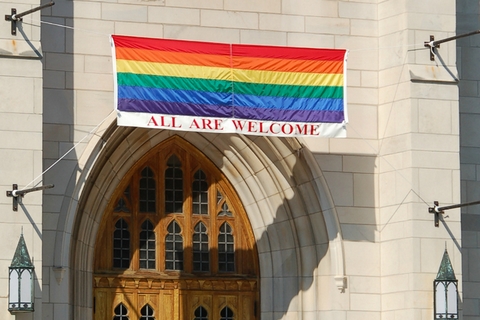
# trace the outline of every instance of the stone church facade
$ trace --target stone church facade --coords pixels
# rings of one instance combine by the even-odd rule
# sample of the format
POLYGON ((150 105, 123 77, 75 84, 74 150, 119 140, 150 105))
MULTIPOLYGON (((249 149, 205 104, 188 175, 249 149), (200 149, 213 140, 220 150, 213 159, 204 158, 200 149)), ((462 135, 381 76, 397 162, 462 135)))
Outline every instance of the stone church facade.
MULTIPOLYGON (((479 223, 476 205, 447 211, 436 228, 429 210, 435 200, 445 205, 479 201, 479 144, 478 119, 480 37, 476 35, 442 43, 430 60, 430 50, 424 43, 479 29, 479 1, 277 0, 262 1, 204 0, 102 0, 62 1, 24 17, 14 25, 18 34, 11 35, 11 21, 5 21, 0 29, 0 185, 5 195, 17 183, 19 190, 54 183, 54 188, 29 193, 20 199, 18 211, 12 211, 12 197, 1 198, 0 238, 2 243, 0 305, 1 319, 321 319, 350 320, 433 319, 433 283, 446 248, 458 281, 459 318, 467 320, 480 317, 479 223), (299 47, 348 49, 347 90, 348 117, 347 138, 286 138, 162 130, 116 126, 110 39, 111 34, 215 42, 299 47), (10 315, 8 311, 8 270, 22 233, 35 267, 35 312, 10 315), (180 195, 181 202, 171 200, 170 194, 180 195)), ((0 3, 0 7, 7 16, 14 7, 19 13, 46 3, 36 0, 0 3)))

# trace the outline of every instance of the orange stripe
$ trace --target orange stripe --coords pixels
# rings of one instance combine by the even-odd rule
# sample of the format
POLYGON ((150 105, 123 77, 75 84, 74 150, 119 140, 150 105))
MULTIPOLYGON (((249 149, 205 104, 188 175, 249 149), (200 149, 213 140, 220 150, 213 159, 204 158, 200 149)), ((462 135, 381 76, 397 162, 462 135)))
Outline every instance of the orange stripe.
MULTIPOLYGON (((343 61, 326 61, 304 60, 280 59, 269 58, 233 57, 233 68, 238 69, 289 72, 316 73, 322 73, 341 74, 344 70, 344 65, 343 61)), ((176 64, 203 66, 222 67, 230 68, 230 57, 223 55, 199 54, 139 49, 118 47, 116 49, 116 59, 130 60, 176 64)))
POLYGON ((230 67, 230 57, 228 56, 204 54, 195 54, 178 52, 137 49, 117 47, 116 50, 116 59, 127 60, 132 60, 150 62, 155 62, 175 64, 220 67, 230 67))
POLYGON ((236 69, 257 70, 287 72, 316 73, 332 73, 336 74, 343 73, 343 61, 326 61, 304 60, 278 59, 260 58, 238 57, 234 57, 234 63, 233 67, 236 69))

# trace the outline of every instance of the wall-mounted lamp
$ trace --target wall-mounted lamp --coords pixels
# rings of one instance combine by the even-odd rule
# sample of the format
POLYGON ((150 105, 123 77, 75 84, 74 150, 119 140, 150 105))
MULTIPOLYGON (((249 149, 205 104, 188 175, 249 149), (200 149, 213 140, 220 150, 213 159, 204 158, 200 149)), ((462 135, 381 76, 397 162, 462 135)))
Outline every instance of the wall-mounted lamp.
POLYGON ((34 312, 34 267, 32 263, 22 234, 19 240, 11 265, 9 268, 9 292, 8 309, 11 313, 24 312, 34 312))
POLYGON ((454 271, 446 248, 440 265, 440 267, 436 278, 434 281, 434 319, 458 319, 458 282, 455 276, 454 271))

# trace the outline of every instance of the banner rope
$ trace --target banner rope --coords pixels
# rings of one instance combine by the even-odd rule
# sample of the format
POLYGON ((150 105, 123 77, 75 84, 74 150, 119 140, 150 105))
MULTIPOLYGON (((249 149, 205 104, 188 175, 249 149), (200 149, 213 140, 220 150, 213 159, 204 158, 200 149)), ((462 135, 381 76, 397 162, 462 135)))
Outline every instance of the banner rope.
MULTIPOLYGON (((50 22, 43 20, 38 20, 30 18, 26 18, 32 23, 28 23, 24 21, 22 22, 25 24, 39 27, 40 26, 33 23, 44 24, 62 28, 64 28, 76 31, 80 31, 108 37, 112 36, 111 34, 94 31, 92 30, 75 27, 64 25, 57 23, 50 22)), ((418 50, 431 50, 425 47, 423 42, 418 44, 411 44, 394 46, 376 47, 367 47, 359 49, 348 49, 349 52, 369 51, 376 50, 390 49, 401 48, 408 48, 412 47, 418 50)))
POLYGON ((40 178, 47 172, 50 170, 62 160, 72 151, 87 138, 91 135, 95 133, 95 132, 110 116, 116 110, 112 110, 105 118, 81 139, 76 143, 67 151, 59 158, 46 169, 39 175, 29 183, 22 189, 21 190, 25 189, 30 185, 36 186, 43 181, 43 179, 39 180, 36 184, 33 185, 34 182, 40 178))

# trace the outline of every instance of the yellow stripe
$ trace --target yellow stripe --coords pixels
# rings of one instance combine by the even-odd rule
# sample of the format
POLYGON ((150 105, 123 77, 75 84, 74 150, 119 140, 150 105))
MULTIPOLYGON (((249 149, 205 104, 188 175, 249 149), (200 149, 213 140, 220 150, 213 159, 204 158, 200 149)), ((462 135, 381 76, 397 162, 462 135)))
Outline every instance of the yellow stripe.
MULTIPOLYGON (((225 68, 188 65, 157 63, 146 62, 127 60, 116 60, 117 72, 122 72, 163 76, 167 76, 219 80, 231 81, 231 68, 225 68)), ((343 86, 343 74, 323 74, 292 72, 262 71, 255 70, 233 69, 234 81, 239 82, 289 85, 301 85, 324 86, 343 86)))
POLYGON ((117 60, 117 72, 124 72, 140 74, 167 76, 208 79, 223 80, 230 80, 231 78, 230 68, 209 67, 203 66, 158 63, 144 62, 128 60, 117 60))
POLYGON ((294 85, 317 86, 343 86, 343 74, 319 74, 311 73, 289 72, 261 71, 244 70, 240 69, 234 69, 234 81, 240 82, 285 85, 294 85))

